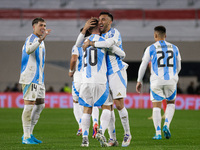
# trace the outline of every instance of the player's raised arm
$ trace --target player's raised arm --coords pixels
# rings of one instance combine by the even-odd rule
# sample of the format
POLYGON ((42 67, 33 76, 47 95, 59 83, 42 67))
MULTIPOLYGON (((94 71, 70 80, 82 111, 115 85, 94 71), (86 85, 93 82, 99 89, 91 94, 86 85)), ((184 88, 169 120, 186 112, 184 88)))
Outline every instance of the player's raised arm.
POLYGON ((84 41, 85 36, 87 36, 88 29, 95 26, 94 23, 95 23, 95 19, 93 17, 90 19, 86 21, 88 22, 86 22, 84 27, 82 29, 77 39, 75 44, 77 47, 81 47, 84 41))
POLYGON ((51 30, 52 29, 46 29, 43 33, 42 37, 41 35, 38 41, 40 44, 44 39, 45 41, 46 36, 50 34, 51 30))
MULTIPOLYGON (((35 40, 33 43, 29 41, 26 45, 26 53, 29 54, 33 53, 38 47, 41 43, 46 37, 46 36, 50 34, 51 30, 52 29, 41 29, 42 35, 37 39, 39 40, 35 40)), ((46 25, 43 26, 46 28, 46 25)))

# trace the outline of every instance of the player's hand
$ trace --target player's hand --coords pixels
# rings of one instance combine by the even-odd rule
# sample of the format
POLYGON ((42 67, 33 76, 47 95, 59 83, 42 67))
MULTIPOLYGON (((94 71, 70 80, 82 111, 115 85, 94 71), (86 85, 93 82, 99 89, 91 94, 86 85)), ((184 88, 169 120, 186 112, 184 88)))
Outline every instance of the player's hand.
POLYGON ((82 34, 86 34, 86 31, 91 27, 95 27, 95 25, 94 25, 96 22, 94 17, 90 18, 92 19, 87 20, 87 22, 86 22, 84 27, 82 31, 82 34))
POLYGON ((39 40, 40 44, 42 40, 43 41, 46 37, 46 36, 50 34, 51 30, 52 29, 46 29, 41 37, 40 38, 39 40))
POLYGON ((74 73, 75 72, 69 72, 68 76, 69 74, 69 77, 73 77, 74 73))
POLYGON ((89 46, 90 40, 86 40, 83 45, 82 47, 85 52, 86 48, 90 46, 90 44, 89 46))
POLYGON ((136 92, 139 93, 141 92, 142 83, 141 82, 137 82, 136 87, 136 92))

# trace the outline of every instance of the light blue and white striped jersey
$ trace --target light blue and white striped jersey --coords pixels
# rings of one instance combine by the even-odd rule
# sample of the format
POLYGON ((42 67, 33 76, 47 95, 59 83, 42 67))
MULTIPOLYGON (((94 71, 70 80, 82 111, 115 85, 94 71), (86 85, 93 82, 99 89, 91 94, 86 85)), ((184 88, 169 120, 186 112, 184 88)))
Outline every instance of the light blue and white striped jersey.
MULTIPOLYGON (((127 64, 120 59, 120 57, 113 53, 109 51, 107 51, 107 55, 106 57, 107 63, 108 75, 110 75, 120 70, 126 66, 128 66, 127 64)), ((122 45, 122 40, 120 32, 115 28, 111 28, 108 32, 101 35, 103 37, 106 39, 111 38, 115 41, 116 45, 117 46, 123 50, 122 45)))
POLYGON ((173 84, 178 82, 178 72, 177 67, 178 63, 180 63, 181 58, 178 47, 166 41, 163 40, 159 41, 158 41, 146 48, 142 61, 151 61, 151 75, 150 80, 151 84, 160 85, 168 85, 173 84))
MULTIPOLYGON (((107 81, 107 72, 106 57, 106 53, 105 49, 96 48, 89 46, 84 53, 84 66, 82 79, 82 83, 98 83, 105 84, 107 81)), ((90 41, 104 41, 104 39, 100 36, 96 34, 91 34, 89 38, 90 41)))
POLYGON ((45 57, 45 46, 43 40, 40 45, 39 41, 38 43, 39 38, 34 34, 31 34, 26 40, 24 45, 22 49, 22 56, 21 67, 21 71, 19 83, 22 84, 29 84, 31 83, 44 84, 44 75, 45 57))
POLYGON ((76 82, 81 83, 82 76, 83 64, 83 51, 82 47, 78 47, 74 45, 72 49, 72 55, 77 55, 78 57, 75 68, 75 72, 73 76, 73 82, 76 82))

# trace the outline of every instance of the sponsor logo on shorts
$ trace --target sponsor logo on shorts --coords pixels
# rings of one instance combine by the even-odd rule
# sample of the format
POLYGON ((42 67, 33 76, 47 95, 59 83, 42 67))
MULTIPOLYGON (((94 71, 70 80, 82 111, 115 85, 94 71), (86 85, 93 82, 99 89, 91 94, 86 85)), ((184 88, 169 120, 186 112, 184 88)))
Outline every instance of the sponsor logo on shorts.
POLYGON ((120 91, 117 95, 117 96, 121 96, 121 95, 120 91))
POLYGON ((34 93, 32 96, 32 98, 35 98, 36 97, 34 93))

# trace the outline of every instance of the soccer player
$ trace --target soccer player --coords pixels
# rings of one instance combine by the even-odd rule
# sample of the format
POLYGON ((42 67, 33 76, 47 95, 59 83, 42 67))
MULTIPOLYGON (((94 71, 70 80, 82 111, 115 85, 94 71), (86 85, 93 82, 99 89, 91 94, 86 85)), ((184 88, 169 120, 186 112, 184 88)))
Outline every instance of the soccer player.
POLYGON ((79 126, 79 129, 77 133, 77 136, 82 135, 81 118, 83 113, 83 109, 82 108, 79 104, 78 102, 80 87, 81 83, 82 69, 83 63, 82 59, 83 53, 82 47, 77 47, 74 45, 72 49, 72 54, 70 64, 69 76, 72 77, 73 77, 72 88, 73 106, 73 112, 77 122, 78 122, 79 126))
MULTIPOLYGON (((81 31, 81 32, 78 37, 79 38, 83 38, 83 40, 81 40, 81 43, 77 43, 80 41, 78 38, 75 45, 82 48, 83 43, 84 39, 88 38, 91 34, 88 30, 90 27, 95 27, 96 19, 92 17, 91 19, 87 20, 84 27, 81 31)), ((99 108, 97 107, 93 107, 92 113, 93 127, 93 133, 92 138, 95 138, 96 136, 99 125, 98 126, 99 116, 99 108)))
MULTIPOLYGON (((124 98, 126 97, 127 79, 127 75, 126 70, 128 66, 125 62, 122 61, 122 58, 110 51, 108 51, 107 56, 107 63, 108 75, 109 85, 115 105, 118 110, 119 114, 124 130, 124 138, 122 143, 122 147, 127 147, 130 143, 132 137, 131 136, 127 109, 124 106, 124 98)), ((104 41, 100 41, 96 42, 96 41, 91 42, 89 41, 85 43, 85 47, 90 46, 92 46, 98 48, 109 48, 109 49, 114 45, 120 47, 122 52, 123 51, 122 44, 122 40, 120 32, 115 28, 111 28, 111 25, 113 21, 113 15, 108 12, 101 12, 99 16, 99 21, 100 31, 102 35, 106 40, 104 41)), ((111 121, 108 130, 109 131, 110 139, 108 145, 110 146, 114 146, 118 145, 115 132, 115 117, 114 110, 112 110, 111 121)))
MULTIPOLYGON (((91 19, 87 20, 83 29, 81 32, 78 37, 75 45, 78 47, 81 47, 83 43, 85 38, 84 38, 86 35, 86 38, 89 33, 87 32, 90 27, 94 27, 94 25, 93 25, 95 22, 96 18, 92 17, 91 19)), ((125 58, 125 54, 123 50, 122 52, 121 49, 114 45, 110 48, 110 51, 114 54, 118 55, 121 59, 125 58)), ((92 136, 94 139, 97 132, 97 125, 95 123, 95 118, 97 118, 95 114, 99 114, 97 112, 97 107, 93 107, 92 117, 93 119, 93 136, 92 136)), ((115 135, 115 132, 112 132, 116 130, 115 129, 114 127, 113 130, 110 132, 115 135)), ((84 45, 82 46, 86 48, 83 49, 85 49, 89 46, 85 47, 84 45)), ((114 112, 115 111, 112 111, 112 115, 114 112)), ((116 143, 116 142, 118 143, 117 141, 113 141, 116 143)))
POLYGON ((163 128, 163 130, 165 138, 170 139, 171 135, 169 128, 175 111, 175 106, 176 90, 178 79, 178 73, 180 72, 181 68, 181 58, 178 47, 166 41, 165 42, 166 34, 166 28, 163 26, 156 26, 154 29, 154 38, 156 42, 148 47, 147 48, 144 53, 140 67, 138 73, 138 77, 137 81, 136 90, 139 94, 140 93, 142 85, 142 80, 147 67, 150 61, 151 62, 150 91, 150 98, 153 104, 153 121, 156 133, 156 135, 152 138, 158 140, 162 139, 161 132, 161 110, 162 100, 166 99, 167 101, 167 107, 165 113, 165 120, 163 128))
MULTIPOLYGON (((78 102, 80 89, 82 76, 82 72, 83 60, 82 62, 83 56, 83 52, 82 47, 76 47, 74 44, 72 51, 72 55, 70 63, 69 77, 73 77, 72 87, 73 105, 73 112, 77 122, 78 122, 79 126, 79 131, 78 129, 77 136, 83 135, 82 134, 81 118, 83 113, 83 109, 82 106, 80 106, 78 102)), ((99 111, 98 107, 93 107, 92 115, 93 121, 93 136, 91 137, 95 138, 97 131, 98 125, 99 111)))
MULTIPOLYGON (((82 106, 80 106, 78 102, 80 89, 82 76, 83 64, 83 56, 82 43, 77 43, 78 40, 77 40, 75 45, 73 46, 71 59, 70 64, 69 76, 72 77, 73 77, 72 89, 73 103, 73 109, 74 115, 79 125, 79 129, 77 133, 78 137, 80 135, 82 135, 81 118, 83 113, 83 109, 82 106)), ((99 116, 99 108, 97 107, 93 107, 92 115, 93 125, 93 134, 92 136, 94 139, 97 133, 99 116)), ((81 35, 85 35, 83 37, 83 39, 86 39, 90 34, 88 30, 90 27, 94 27, 93 23, 96 23, 92 20, 94 19, 89 19, 86 23, 84 27, 84 28, 81 29, 81 35)))
MULTIPOLYGON (((112 101, 109 102, 109 87, 107 81, 107 74, 106 57, 105 50, 97 48, 92 47, 88 47, 84 53, 84 68, 82 76, 82 84, 80 90, 79 101, 80 105, 84 106, 84 112, 82 118, 82 126, 83 138, 81 146, 85 146, 87 147, 89 146, 88 135, 89 133, 90 119, 92 112, 92 107, 97 106, 102 106, 103 112, 102 110, 101 120, 100 118, 101 123, 100 127, 101 133, 96 135, 97 138, 100 142, 102 147, 107 146, 106 140, 104 135, 105 129, 107 129, 108 124, 109 124, 111 112, 110 111, 110 105, 112 105, 112 101)), ((96 20, 96 26, 92 28, 88 29, 91 31, 92 35, 90 35, 89 39, 93 41, 105 40, 103 38, 99 36, 98 20, 96 20)))
POLYGON ((45 106, 44 100, 45 96, 44 74, 45 56, 45 49, 44 40, 46 36, 50 34, 51 30, 50 29, 46 29, 46 23, 44 19, 40 18, 35 18, 32 22, 33 32, 26 40, 22 50, 21 72, 20 77, 19 83, 22 84, 23 95, 24 103, 24 109, 22 114, 22 118, 23 130, 24 134, 22 137, 22 144, 36 144, 41 143, 43 142, 37 139, 33 136, 33 131, 34 127, 37 123, 39 118, 42 111, 45 106))

